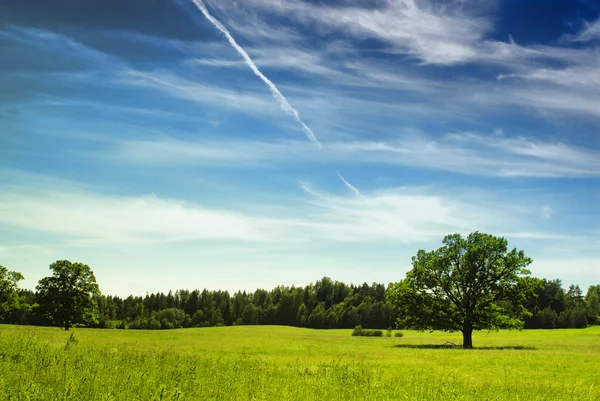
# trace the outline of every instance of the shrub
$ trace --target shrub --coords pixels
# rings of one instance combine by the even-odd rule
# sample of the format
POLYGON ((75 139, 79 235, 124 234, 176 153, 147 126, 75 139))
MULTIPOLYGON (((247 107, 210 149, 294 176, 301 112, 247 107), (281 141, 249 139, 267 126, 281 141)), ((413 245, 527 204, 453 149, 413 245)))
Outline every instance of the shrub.
POLYGON ((156 330, 161 329, 161 324, 155 317, 151 317, 148 321, 148 325, 147 328, 151 330, 156 330))
POLYGON ((394 333, 394 337, 403 337, 404 335, 403 333, 398 331, 399 332, 396 332, 394 333))
POLYGON ((108 329, 115 329, 117 325, 117 321, 111 320, 106 316, 102 316, 99 320, 97 324, 90 325, 90 327, 108 329))
POLYGON ((119 329, 127 329, 125 328, 134 329, 147 329, 148 323, 145 319, 139 318, 138 318, 133 321, 128 324, 130 325, 126 325, 124 320, 120 321, 123 322, 116 327, 119 329))
POLYGON ((357 325, 359 326, 355 326, 354 330, 353 328, 352 336, 362 336, 363 330, 361 325, 357 325))
POLYGON ((200 309, 199 308, 192 316, 192 326, 195 327, 201 327, 205 319, 203 311, 200 309))
POLYGON ((154 313, 153 315, 156 320, 159 321, 162 329, 166 329, 179 328, 183 327, 183 322, 184 324, 186 314, 183 310, 176 308, 167 308, 154 313))
POLYGON ((352 336, 356 336, 377 337, 383 337, 383 332, 380 330, 373 330, 363 329, 361 325, 357 325, 354 329, 352 333, 352 336))

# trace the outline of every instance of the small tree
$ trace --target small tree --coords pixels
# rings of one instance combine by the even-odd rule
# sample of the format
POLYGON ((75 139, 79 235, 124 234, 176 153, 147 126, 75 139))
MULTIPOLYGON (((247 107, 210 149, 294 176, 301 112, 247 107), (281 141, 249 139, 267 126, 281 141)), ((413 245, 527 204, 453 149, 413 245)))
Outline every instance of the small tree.
POLYGON ((586 295, 586 303, 588 310, 588 319, 591 324, 596 324, 600 323, 600 284, 595 286, 590 286, 586 295))
POLYGON ((5 267, 0 264, 0 322, 4 322, 13 313, 20 308, 20 298, 18 292, 18 282, 24 279, 23 275, 20 272, 10 271, 5 267))
POLYGON ((40 309, 54 324, 63 327, 67 330, 75 324, 79 323, 88 324, 98 322, 98 307, 92 296, 101 294, 94 275, 89 266, 81 263, 75 263, 65 260, 59 260, 50 265, 53 275, 40 280, 37 287, 40 309))
POLYGON ((523 300, 534 296, 534 286, 537 281, 527 280, 525 276, 531 273, 525 268, 532 262, 523 252, 515 249, 507 252, 507 240, 490 235, 476 232, 463 239, 459 234, 445 236, 442 248, 428 252, 421 250, 412 259, 413 269, 407 273, 406 279, 398 283, 390 285, 388 296, 398 307, 399 311, 397 323, 400 328, 413 328, 425 330, 461 331, 463 335, 463 348, 472 348, 472 330, 523 327, 522 317, 531 315, 522 305, 523 300))
POLYGON ((257 309, 253 303, 249 303, 244 309, 242 315, 242 320, 243 324, 248 325, 257 325, 258 323, 258 313, 257 309))

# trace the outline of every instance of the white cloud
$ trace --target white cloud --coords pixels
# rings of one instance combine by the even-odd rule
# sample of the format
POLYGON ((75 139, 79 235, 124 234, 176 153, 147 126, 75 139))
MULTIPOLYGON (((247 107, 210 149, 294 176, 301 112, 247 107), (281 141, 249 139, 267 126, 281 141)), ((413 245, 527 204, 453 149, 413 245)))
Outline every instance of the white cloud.
MULTIPOLYGON (((486 36, 493 31, 493 2, 466 3, 462 1, 441 2, 425 0, 390 0, 360 5, 356 2, 345 2, 334 7, 302 1, 276 0, 251 0, 241 3, 222 0, 209 2, 219 14, 227 17, 231 23, 249 18, 267 21, 268 13, 274 13, 305 26, 318 38, 328 38, 331 32, 341 32, 348 40, 377 39, 385 44, 381 47, 371 47, 367 53, 355 45, 341 47, 342 52, 331 57, 326 47, 312 48, 310 52, 300 50, 300 42, 270 41, 268 47, 249 49, 257 54, 257 64, 292 71, 299 71, 312 74, 314 79, 326 78, 335 83, 351 86, 382 87, 430 95, 426 102, 429 110, 444 111, 452 105, 462 111, 457 116, 468 114, 467 110, 516 105, 539 111, 544 118, 555 118, 557 112, 600 117, 597 80, 598 62, 598 49, 593 47, 570 48, 562 45, 520 45, 511 38, 507 41, 494 40, 486 36), (453 65, 465 63, 493 65, 501 72, 500 76, 527 79, 528 85, 488 81, 478 84, 476 79, 467 79, 455 82, 437 82, 433 79, 423 79, 413 72, 398 71, 398 66, 407 63, 399 56, 390 64, 390 53, 411 56, 425 64, 453 65), (387 65, 366 60, 372 52, 387 53, 387 65), (566 82, 585 83, 585 77, 591 77, 586 86, 566 87, 566 82), (548 88, 547 80, 564 81, 560 86, 548 88), (431 99, 446 98, 445 104, 438 104, 431 99)), ((583 38, 592 38, 600 24, 596 21, 587 25, 581 34, 583 38)), ((217 63, 214 59, 202 62, 217 63)), ((314 40, 305 36, 305 41, 314 40)))
POLYGON ((475 226, 482 228, 493 223, 496 217, 493 212, 485 214, 483 209, 474 204, 467 205, 457 199, 431 194, 422 189, 403 188, 384 190, 352 198, 320 192, 305 186, 305 190, 314 196, 313 203, 320 208, 321 212, 313 215, 313 219, 317 222, 321 236, 326 233, 325 238, 336 238, 343 241, 360 242, 383 242, 392 241, 402 243, 423 242, 442 237, 449 232, 467 232, 475 226))
POLYGON ((260 241, 263 237, 257 226, 245 216, 232 212, 205 208, 182 201, 159 198, 155 196, 139 196, 133 197, 105 196, 88 192, 68 190, 62 191, 47 190, 43 191, 32 190, 21 192, 6 192, 0 195, 0 220, 3 224, 34 232, 43 232, 53 234, 74 242, 137 243, 146 243, 205 239, 249 241, 260 241))
POLYGON ((593 63, 597 60, 594 52, 589 49, 581 49, 543 45, 537 45, 523 46, 516 43, 512 39, 508 42, 489 40, 485 40, 478 44, 478 52, 477 61, 501 65, 513 71, 528 71, 532 68, 538 68, 548 62, 560 63, 564 65, 583 65, 593 63))
MULTIPOLYGON (((264 11, 293 16, 296 20, 309 24, 317 24, 316 29, 323 31, 327 29, 341 31, 356 38, 377 38, 391 45, 393 50, 401 53, 413 55, 427 63, 436 64, 453 64, 467 61, 476 55, 473 46, 489 28, 489 24, 485 19, 467 14, 459 2, 455 2, 450 8, 427 1, 404 0, 379 2, 379 7, 363 8, 350 4, 345 7, 329 7, 297 1, 267 0, 254 0, 246 3, 264 11)), ((231 3, 210 1, 211 7, 228 12, 235 11, 231 3)))
POLYGON ((239 21, 228 19, 226 25, 232 30, 241 35, 245 38, 254 41, 259 41, 262 43, 274 41, 277 42, 284 42, 289 44, 302 41, 303 38, 297 30, 292 27, 276 25, 267 22, 253 14, 247 14, 247 18, 239 21))
POLYGON ((517 73, 506 75, 500 75, 499 79, 514 78, 519 78, 528 81, 538 81, 570 87, 574 86, 583 89, 600 86, 600 75, 598 72, 600 68, 600 64, 596 66, 582 66, 570 67, 562 69, 555 69, 545 68, 533 69, 523 73, 517 73))
POLYGON ((563 41, 570 42, 586 42, 591 41, 600 40, 600 18, 596 20, 591 22, 585 22, 582 30, 575 34, 568 34, 563 36, 563 41))
POLYGON ((560 69, 554 68, 532 68, 524 72, 498 76, 502 80, 515 80, 514 85, 509 90, 509 95, 502 102, 511 102, 553 111, 559 110, 564 111, 582 113, 600 117, 600 65, 596 62, 587 64, 568 67, 560 69))
MULTIPOLYGON (((495 94, 487 99, 492 103, 505 105, 510 103, 524 107, 537 109, 545 118, 550 119, 555 118, 557 113, 565 113, 572 116, 590 116, 596 119, 600 118, 600 92, 593 92, 593 90, 578 91, 576 88, 571 89, 559 88, 548 86, 531 86, 519 85, 509 90, 503 94, 497 94, 498 98, 494 98, 495 94)), ((593 88, 592 84, 589 89, 593 88)))
MULTIPOLYGON (((441 83, 404 72, 396 65, 391 67, 386 63, 377 62, 353 57, 348 54, 341 58, 328 50, 324 51, 317 51, 297 47, 293 48, 285 45, 275 46, 246 48, 259 68, 272 69, 309 74, 315 85, 323 80, 347 87, 384 88, 388 90, 407 90, 419 93, 431 92, 435 89, 441 89, 441 83)), ((202 67, 225 68, 247 68, 241 60, 225 58, 194 58, 192 62, 202 67)))
MULTIPOLYGON (((468 3, 458 0, 453 0, 441 3, 429 0, 388 0, 360 6, 352 2, 332 7, 301 1, 277 0, 249 0, 242 5, 228 1, 211 1, 210 5, 232 20, 244 20, 251 14, 255 20, 258 12, 265 18, 265 13, 275 13, 294 18, 296 22, 313 27, 316 34, 323 36, 333 29, 355 39, 375 38, 389 46, 381 51, 410 55, 427 64, 450 65, 469 62, 482 62, 498 64, 511 68, 521 68, 539 61, 556 60, 569 63, 595 59, 589 50, 547 46, 519 46, 512 38, 507 42, 486 39, 486 35, 493 30, 493 22, 489 17, 494 7, 493 2, 468 3)), ((598 22, 589 25, 578 37, 587 38, 596 36, 598 22)))
POLYGON ((271 207, 267 204, 241 204, 235 208, 246 212, 206 206, 195 202, 157 197, 153 195, 133 196, 106 195, 79 189, 73 185, 59 186, 55 184, 46 186, 5 186, 0 197, 0 224, 7 230, 23 230, 50 234, 71 244, 109 243, 114 244, 141 244, 206 240, 296 244, 314 241, 366 243, 405 243, 420 242, 438 238, 450 232, 467 232, 477 230, 506 231, 510 227, 513 232, 535 233, 535 227, 525 220, 535 221, 535 210, 521 205, 505 205, 491 201, 483 194, 460 189, 460 197, 431 188, 393 188, 342 196, 311 189, 304 185, 309 197, 288 198, 283 206, 271 207))

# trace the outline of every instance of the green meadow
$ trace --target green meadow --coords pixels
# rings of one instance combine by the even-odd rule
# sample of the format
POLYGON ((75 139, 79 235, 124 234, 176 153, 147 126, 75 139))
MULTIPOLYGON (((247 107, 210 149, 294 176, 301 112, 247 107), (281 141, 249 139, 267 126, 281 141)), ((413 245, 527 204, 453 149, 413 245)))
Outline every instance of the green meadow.
POLYGON ((4 400, 257 400, 309 399, 314 400, 432 400, 465 399, 490 400, 600 400, 600 326, 585 329, 476 332, 474 337, 475 350, 465 350, 450 343, 461 344, 461 334, 404 332, 404 337, 350 337, 351 330, 317 330, 276 326, 243 326, 153 331, 78 329, 67 331, 56 328, 0 325, 0 397, 4 400))

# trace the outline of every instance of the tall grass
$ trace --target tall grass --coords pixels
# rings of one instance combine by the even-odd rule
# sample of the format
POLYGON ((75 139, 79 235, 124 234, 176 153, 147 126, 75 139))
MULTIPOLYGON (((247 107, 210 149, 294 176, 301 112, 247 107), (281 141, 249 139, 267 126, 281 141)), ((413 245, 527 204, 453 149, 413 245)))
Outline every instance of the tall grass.
MULTIPOLYGON (((598 337, 600 332, 597 328, 567 332, 571 339, 553 344, 551 338, 541 338, 534 333, 529 350, 499 349, 465 351, 456 349, 401 348, 397 346, 443 341, 446 337, 407 332, 404 338, 383 338, 376 341, 349 335, 350 331, 323 331, 273 327, 251 327, 179 330, 171 332, 156 332, 135 335, 115 330, 77 330, 74 335, 51 329, 32 329, 0 326, 0 399, 15 400, 275 400, 305 399, 320 400, 446 400, 450 399, 505 400, 595 400, 600 398, 598 337), (570 350, 563 347, 572 340, 580 345, 570 350), (592 330, 592 336, 583 335, 592 330)), ((502 333, 492 333, 485 345, 496 344, 502 333)), ((522 341, 527 339, 527 333, 520 333, 522 341)))

